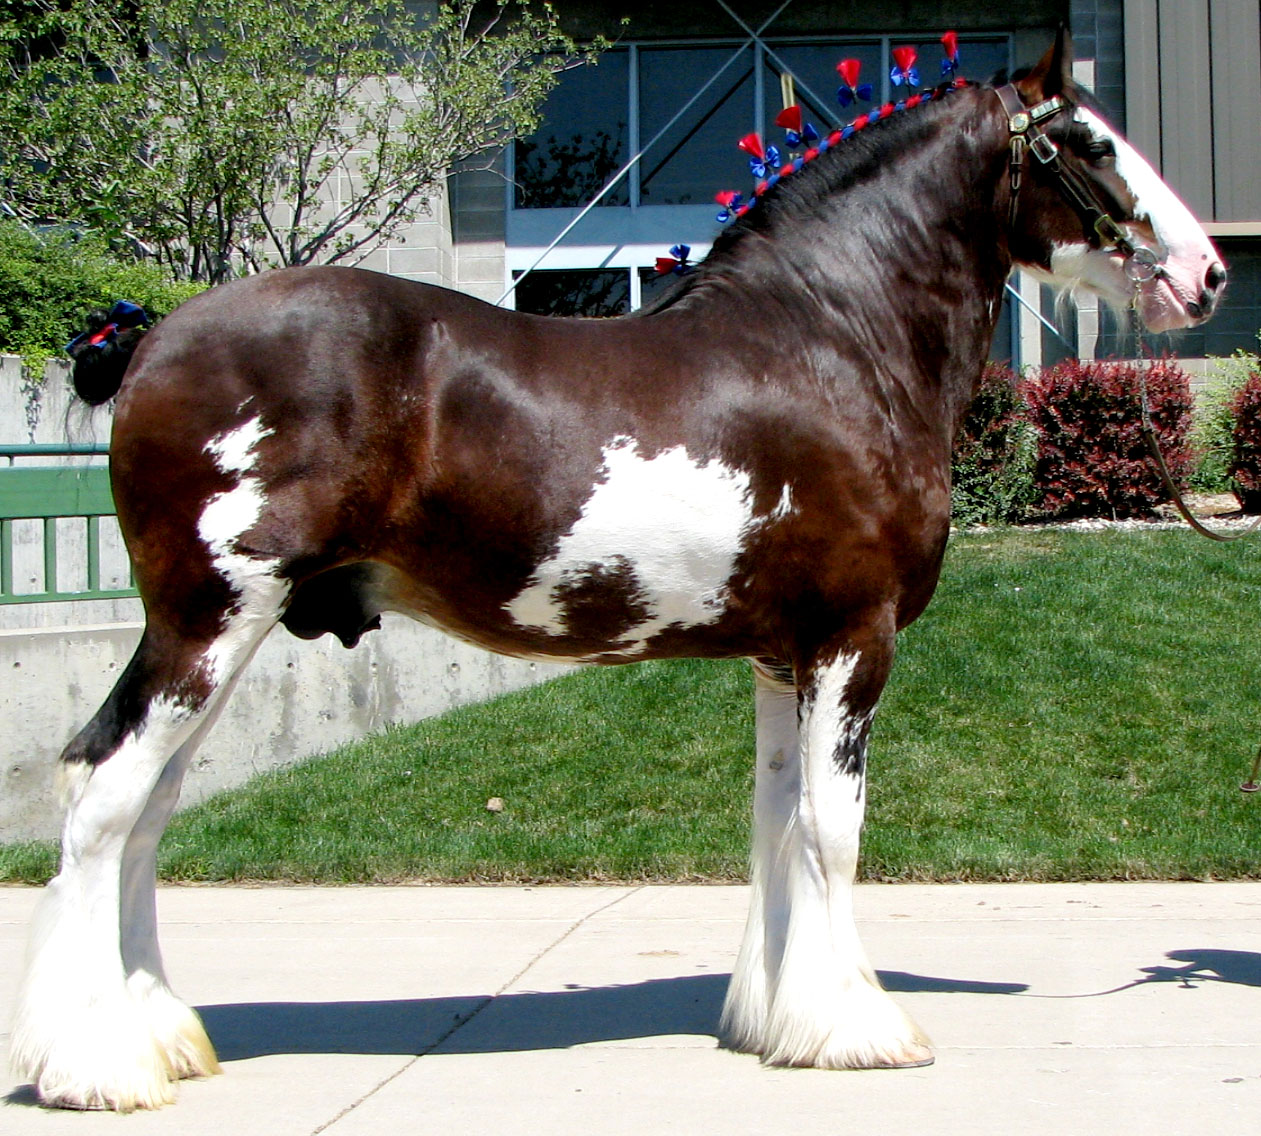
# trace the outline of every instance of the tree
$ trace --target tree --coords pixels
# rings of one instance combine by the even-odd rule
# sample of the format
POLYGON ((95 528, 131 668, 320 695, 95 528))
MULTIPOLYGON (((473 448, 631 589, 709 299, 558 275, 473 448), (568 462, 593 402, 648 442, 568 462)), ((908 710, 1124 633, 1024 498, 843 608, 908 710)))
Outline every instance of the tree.
POLYGON ((596 58, 603 40, 581 51, 561 31, 551 5, 529 7, 526 0, 451 0, 423 5, 420 18, 400 0, 32 0, 0 10, 0 207, 27 220, 85 225, 156 258, 180 278, 218 282, 248 268, 359 259, 423 212, 433 191, 454 166, 491 152, 538 125, 540 104, 563 68, 596 58))

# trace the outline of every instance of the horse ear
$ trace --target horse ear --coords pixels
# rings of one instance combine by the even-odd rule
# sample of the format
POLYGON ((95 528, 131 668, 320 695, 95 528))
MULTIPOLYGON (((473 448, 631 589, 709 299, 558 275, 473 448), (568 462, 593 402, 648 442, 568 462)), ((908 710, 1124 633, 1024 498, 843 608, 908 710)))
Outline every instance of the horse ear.
POLYGON ((1016 84, 1027 102, 1034 103, 1072 89, 1073 84, 1072 73, 1073 47, 1071 34, 1065 24, 1061 23, 1054 43, 1034 68, 1016 84))

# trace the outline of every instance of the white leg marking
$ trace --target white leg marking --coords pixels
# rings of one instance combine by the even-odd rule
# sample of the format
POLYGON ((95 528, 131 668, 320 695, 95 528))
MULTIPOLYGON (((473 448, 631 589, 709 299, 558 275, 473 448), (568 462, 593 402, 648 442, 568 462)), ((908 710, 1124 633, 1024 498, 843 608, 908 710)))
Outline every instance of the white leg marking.
POLYGON ((765 1047, 767 1017, 782 958, 788 927, 786 860, 780 853, 800 792, 797 689, 777 683, 754 664, 757 737, 750 906, 743 939, 726 996, 719 1033, 726 1047, 760 1054, 765 1047))
MULTIPOLYGON (((919 1064, 932 1060, 922 1034, 882 989, 860 945, 853 917, 852 894, 865 802, 864 776, 861 771, 837 769, 837 754, 861 754, 873 708, 853 708, 846 693, 860 656, 843 654, 823 669, 802 708, 800 795, 778 852, 779 861, 770 876, 784 893, 767 896, 767 911, 781 905, 788 913, 780 963, 770 993, 762 1056, 769 1064, 853 1068, 919 1064)), ((775 938, 767 929, 768 963, 775 938)))
POLYGON ((125 737, 116 751, 96 767, 67 769, 68 811, 63 831, 61 871, 47 888, 38 908, 13 1032, 12 1063, 19 1074, 34 1081, 44 1103, 74 1108, 131 1110, 158 1107, 174 1100, 173 1079, 218 1072, 214 1051, 196 1014, 172 994, 165 979, 156 932, 154 864, 158 839, 175 804, 183 771, 243 667, 278 614, 283 585, 275 579, 275 607, 238 613, 204 655, 208 671, 227 676, 195 712, 165 697, 152 700, 141 727, 125 737))
POLYGON ((182 781, 197 747, 211 729, 244 667, 242 662, 233 678, 223 684, 211 697, 193 734, 183 743, 168 762, 126 844, 122 866, 120 908, 121 955, 129 995, 136 1002, 168 1064, 172 1078, 203 1077, 222 1072, 215 1052, 197 1013, 173 994, 167 981, 158 940, 155 883, 158 842, 176 806, 182 781))
POLYGON ((35 1082, 44 1103, 76 1108, 113 1108, 122 1111, 157 1107, 173 1100, 170 1062, 153 1037, 151 1023, 127 989, 120 949, 121 866, 126 842, 170 754, 192 733, 193 723, 188 710, 166 699, 153 700, 142 726, 126 737, 113 756, 90 772, 69 778, 73 794, 63 831, 61 871, 45 890, 36 914, 12 1040, 12 1063, 17 1071, 35 1082))

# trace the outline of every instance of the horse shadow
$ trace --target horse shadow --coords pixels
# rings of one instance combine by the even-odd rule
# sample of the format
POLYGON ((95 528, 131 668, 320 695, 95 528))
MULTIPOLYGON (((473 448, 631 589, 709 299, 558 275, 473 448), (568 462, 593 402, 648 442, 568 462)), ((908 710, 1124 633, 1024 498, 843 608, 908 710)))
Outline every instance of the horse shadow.
POLYGON ((1136 981, 1138 985, 1159 982, 1176 982, 1185 988, 1191 988, 1198 982, 1223 982, 1238 985, 1261 987, 1261 955, 1255 952, 1206 948, 1166 952, 1166 958, 1186 964, 1180 967, 1160 965, 1140 968, 1148 977, 1136 981))
MULTIPOLYGON (((271 1055, 303 1053, 389 1055, 502 1053, 567 1048, 586 1044, 675 1035, 715 1038, 729 974, 708 974, 657 979, 637 983, 511 994, 365 1001, 232 1003, 197 1007, 222 1060, 233 1061, 271 1055)), ((1076 997, 1102 996, 1156 983, 1176 983, 1187 989, 1208 981, 1261 988, 1261 953, 1208 948, 1170 951, 1165 957, 1178 965, 1138 967, 1141 977, 1111 990, 1076 997)), ((880 981, 892 993, 1031 996, 1029 984, 935 977, 899 971, 880 971, 880 981)))
MULTIPOLYGON (((413 1055, 439 1050, 447 1054, 475 1054, 567 1048, 585 1044, 674 1035, 715 1036, 729 977, 726 973, 650 980, 626 985, 569 988, 559 991, 374 1001, 244 1003, 200 1006, 199 1012, 221 1060, 231 1061, 278 1054, 322 1053, 326 1054, 413 1055)), ((1027 989, 1025 984, 949 979, 886 971, 879 976, 890 992, 1017 994, 1027 989)))
MULTIPOLYGON (((419 1055, 436 1051, 452 1054, 498 1053, 565 1048, 584 1044, 674 1035, 714 1036, 730 975, 726 973, 658 979, 632 984, 594 987, 573 986, 560 991, 392 1000, 315 1002, 265 1002, 206 1005, 197 1007, 222 1060, 231 1061, 285 1054, 419 1055)), ((1170 951, 1164 956, 1173 963, 1138 968, 1143 977, 1111 990, 1077 997, 1108 995, 1155 983, 1175 983, 1186 989, 1208 981, 1261 988, 1261 952, 1205 948, 1170 951)), ((880 982, 892 993, 958 994, 1030 996, 1029 984, 934 977, 899 971, 880 971, 880 982)), ((8 1105, 38 1105, 34 1087, 22 1084, 0 1098, 8 1105)))

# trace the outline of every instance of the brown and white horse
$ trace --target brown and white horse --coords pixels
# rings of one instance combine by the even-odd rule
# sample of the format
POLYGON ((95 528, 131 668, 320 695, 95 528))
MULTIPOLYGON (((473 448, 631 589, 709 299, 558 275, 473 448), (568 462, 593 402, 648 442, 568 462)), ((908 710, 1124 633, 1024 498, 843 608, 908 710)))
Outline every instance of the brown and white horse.
POLYGON ((67 806, 60 871, 42 898, 13 1038, 14 1062, 48 1104, 127 1110, 170 1102, 175 1079, 217 1071, 213 1049, 196 1015, 170 992, 158 948, 154 898, 155 850, 191 756, 260 640, 279 621, 301 637, 333 632, 349 646, 387 610, 402 611, 495 652, 612 664, 682 655, 752 659, 758 724, 752 909, 723 1013, 724 1042, 778 1066, 902 1067, 932 1060, 922 1035, 881 988, 859 944, 850 902, 864 808, 866 741, 900 630, 921 614, 935 587, 949 526, 951 440, 974 390, 1013 263, 1136 307, 1151 329, 1193 326, 1209 316, 1226 274, 1194 218, 1072 84, 1064 36, 1035 69, 1004 90, 959 83, 872 116, 853 137, 832 136, 800 171, 781 178, 718 239, 709 258, 649 311, 611 320, 549 319, 503 311, 451 292, 351 269, 275 271, 196 297, 140 341, 119 390, 111 456, 115 499, 148 616, 141 644, 108 700, 62 755, 67 806))

